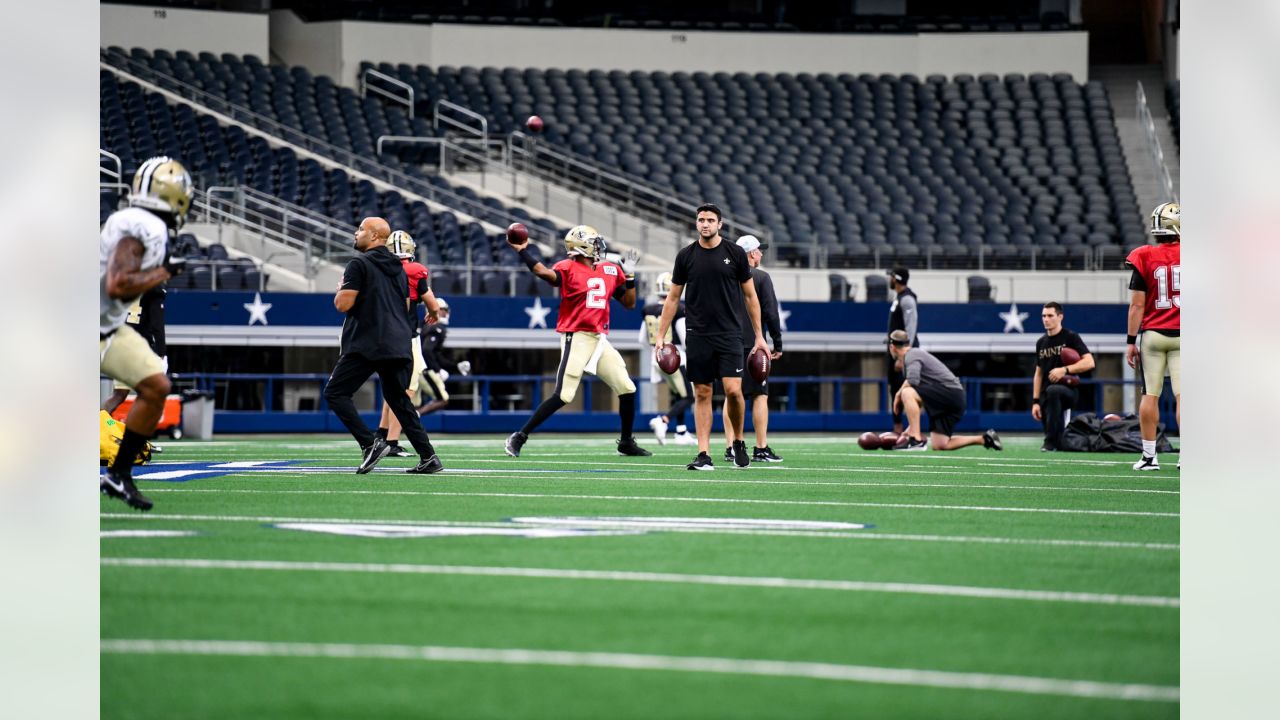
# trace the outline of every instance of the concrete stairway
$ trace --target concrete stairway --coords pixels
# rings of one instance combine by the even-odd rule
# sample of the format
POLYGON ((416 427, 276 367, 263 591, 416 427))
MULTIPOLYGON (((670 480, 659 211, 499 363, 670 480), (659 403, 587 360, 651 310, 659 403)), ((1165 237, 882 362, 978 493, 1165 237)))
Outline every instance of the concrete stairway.
POLYGON ((1169 201, 1148 147, 1147 135, 1137 118, 1136 83, 1142 83, 1160 144, 1176 191, 1180 189, 1179 172, 1179 153, 1169 124, 1164 95, 1164 76, 1160 65, 1105 65, 1090 68, 1090 78, 1104 83, 1113 106, 1119 139, 1122 145, 1134 184, 1143 219, 1159 203, 1169 201))

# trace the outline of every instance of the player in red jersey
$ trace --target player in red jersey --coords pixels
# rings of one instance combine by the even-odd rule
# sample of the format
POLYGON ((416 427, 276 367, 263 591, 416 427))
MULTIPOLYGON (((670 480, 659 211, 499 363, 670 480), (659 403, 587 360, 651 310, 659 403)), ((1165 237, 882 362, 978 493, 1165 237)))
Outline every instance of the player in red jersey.
POLYGON ((607 341, 610 315, 609 298, 618 299, 627 310, 635 307, 635 264, 639 254, 630 250, 621 265, 603 260, 604 239, 593 227, 577 225, 567 233, 564 240, 568 256, 549 269, 528 252, 528 240, 512 247, 535 275, 560 290, 560 303, 556 330, 561 334, 561 357, 556 378, 555 392, 538 407, 520 431, 511 434, 504 443, 507 455, 517 458, 530 433, 559 409, 573 400, 584 373, 595 374, 618 394, 622 434, 617 444, 618 455, 649 456, 650 452, 636 445, 632 429, 635 413, 635 388, 620 354, 607 341))
MULTIPOLYGON (((424 265, 414 261, 416 244, 408 232, 397 229, 388 239, 387 248, 401 260, 408 281, 410 305, 410 324, 414 329, 414 335, 411 339, 412 366, 409 384, 406 391, 411 400, 417 405, 425 362, 418 336, 420 325, 417 309, 418 302, 427 305, 427 323, 434 323, 438 316, 438 303, 428 283, 429 271, 424 265)), ((413 457, 411 453, 397 444, 402 427, 384 400, 380 424, 376 434, 386 440, 390 449, 388 457, 413 457)))
POLYGON ((1130 285, 1132 296, 1128 314, 1127 347, 1126 357, 1129 365, 1137 369, 1143 390, 1139 413, 1143 449, 1141 458, 1132 468, 1141 471, 1160 470, 1155 449, 1159 416, 1158 399, 1162 392, 1166 370, 1170 378, 1176 404, 1176 416, 1180 426, 1180 206, 1175 203, 1163 203, 1151 215, 1150 232, 1158 242, 1132 250, 1125 263, 1133 270, 1130 285))

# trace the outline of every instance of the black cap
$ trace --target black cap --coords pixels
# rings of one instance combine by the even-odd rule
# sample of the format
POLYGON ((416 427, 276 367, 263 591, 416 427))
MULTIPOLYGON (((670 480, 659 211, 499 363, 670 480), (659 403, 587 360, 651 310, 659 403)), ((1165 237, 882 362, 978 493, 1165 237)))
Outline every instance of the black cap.
POLYGON ((904 285, 908 282, 910 273, 908 269, 904 267, 899 266, 893 268, 886 273, 898 282, 904 285))

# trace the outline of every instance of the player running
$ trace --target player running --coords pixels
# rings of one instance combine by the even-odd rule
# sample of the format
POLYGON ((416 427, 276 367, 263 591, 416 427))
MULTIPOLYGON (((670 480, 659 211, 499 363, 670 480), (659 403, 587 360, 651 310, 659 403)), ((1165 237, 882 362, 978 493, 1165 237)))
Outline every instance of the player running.
POLYGON ((635 307, 635 268, 638 252, 628 251, 621 265, 603 260, 605 248, 603 237, 593 227, 581 225, 571 229, 563 239, 568 256, 549 269, 528 252, 528 240, 512 247, 536 276, 559 289, 561 297, 556 330, 561 334, 561 357, 556 377, 555 392, 538 407, 520 431, 511 434, 505 441, 505 453, 517 458, 530 434, 551 415, 573 400, 584 373, 595 374, 618 394, 622 436, 617 443, 617 454, 631 456, 648 456, 652 454, 636 444, 632 429, 635 413, 635 389, 620 353, 608 343, 610 297, 617 299, 627 310, 635 307))
POLYGON ((1151 213, 1150 234, 1156 238, 1156 244, 1137 248, 1128 255, 1125 264, 1133 270, 1129 285, 1132 293, 1128 316, 1126 359, 1130 367, 1136 368, 1143 390, 1139 411, 1143 450, 1141 458, 1132 467, 1139 471, 1157 471, 1159 467, 1156 451, 1156 441, 1159 418, 1158 400, 1162 392, 1166 370, 1169 376, 1175 398, 1176 416, 1180 426, 1180 206, 1175 203, 1163 203, 1151 213))

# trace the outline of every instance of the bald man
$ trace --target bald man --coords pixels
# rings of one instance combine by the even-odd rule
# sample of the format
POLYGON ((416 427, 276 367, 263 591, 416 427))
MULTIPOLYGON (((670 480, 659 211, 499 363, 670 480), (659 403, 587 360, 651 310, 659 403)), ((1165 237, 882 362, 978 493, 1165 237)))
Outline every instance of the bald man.
POLYGON ((370 430, 357 411, 352 396, 376 372, 382 380, 384 398, 403 427, 404 433, 420 456, 420 462, 407 473, 429 474, 441 471, 443 467, 406 392, 412 365, 410 345, 406 340, 412 336, 408 310, 409 297, 408 282, 401 261, 385 247, 391 230, 383 218, 364 218, 355 234, 356 257, 348 263, 334 298, 334 308, 346 315, 341 333, 341 354, 325 388, 325 400, 360 445, 364 454, 356 474, 367 474, 391 451, 387 442, 370 430))

